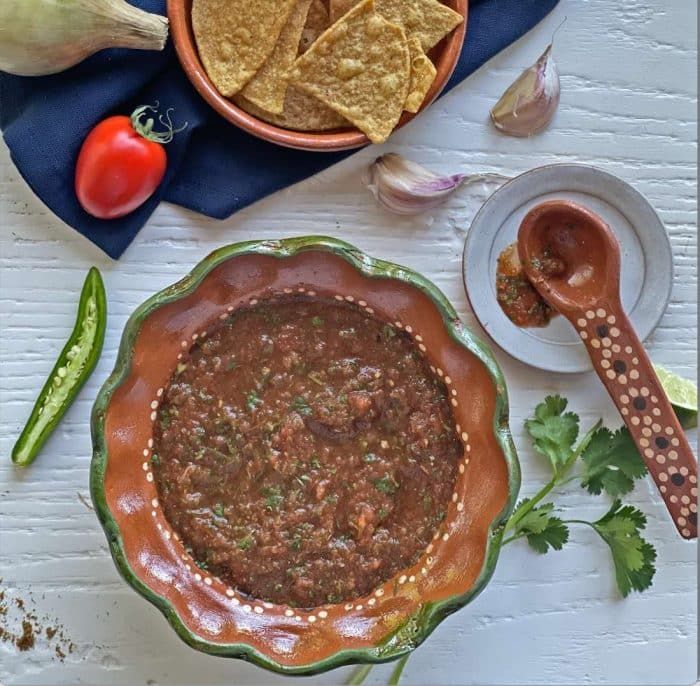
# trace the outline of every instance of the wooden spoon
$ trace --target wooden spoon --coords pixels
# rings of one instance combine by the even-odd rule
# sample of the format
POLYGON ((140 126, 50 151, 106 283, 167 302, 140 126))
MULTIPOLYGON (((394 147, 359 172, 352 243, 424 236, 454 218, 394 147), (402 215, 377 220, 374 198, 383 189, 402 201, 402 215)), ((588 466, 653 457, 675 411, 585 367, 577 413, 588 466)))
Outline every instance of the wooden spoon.
POLYGON ((643 347, 622 307, 620 297, 620 247, 608 225, 597 215, 571 201, 555 200, 536 205, 525 217, 519 229, 518 248, 524 271, 543 298, 572 323, 587 348, 595 369, 619 410, 659 490, 681 536, 688 539, 697 538, 697 464, 682 428, 643 347))

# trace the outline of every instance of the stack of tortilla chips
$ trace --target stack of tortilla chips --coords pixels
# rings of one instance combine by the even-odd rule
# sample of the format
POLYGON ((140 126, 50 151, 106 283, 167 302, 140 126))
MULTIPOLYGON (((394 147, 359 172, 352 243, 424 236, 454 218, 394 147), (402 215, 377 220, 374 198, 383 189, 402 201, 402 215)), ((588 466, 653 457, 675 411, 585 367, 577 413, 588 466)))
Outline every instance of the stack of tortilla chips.
POLYGON ((384 142, 396 126, 403 111, 418 112, 435 78, 436 70, 426 53, 463 21, 463 17, 437 0, 234 0, 194 0, 192 8, 193 27, 202 63, 217 89, 255 117, 285 128, 303 131, 322 131, 356 126, 374 143, 384 142))

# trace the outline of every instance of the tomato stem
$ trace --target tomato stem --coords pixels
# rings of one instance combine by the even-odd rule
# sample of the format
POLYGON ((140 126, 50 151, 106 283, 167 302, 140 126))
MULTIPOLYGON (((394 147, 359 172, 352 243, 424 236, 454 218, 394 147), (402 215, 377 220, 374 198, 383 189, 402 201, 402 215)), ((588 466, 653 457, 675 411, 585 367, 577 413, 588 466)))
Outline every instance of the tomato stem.
POLYGON ((173 108, 167 108, 165 115, 159 114, 158 119, 159 123, 165 128, 165 131, 154 131, 155 121, 153 117, 148 117, 144 122, 144 119, 149 111, 157 114, 159 103, 156 101, 155 105, 146 105, 138 107, 132 114, 130 118, 133 129, 141 136, 151 141, 163 144, 171 142, 176 134, 182 131, 188 126, 187 121, 181 128, 175 128, 172 122, 171 115, 173 108))

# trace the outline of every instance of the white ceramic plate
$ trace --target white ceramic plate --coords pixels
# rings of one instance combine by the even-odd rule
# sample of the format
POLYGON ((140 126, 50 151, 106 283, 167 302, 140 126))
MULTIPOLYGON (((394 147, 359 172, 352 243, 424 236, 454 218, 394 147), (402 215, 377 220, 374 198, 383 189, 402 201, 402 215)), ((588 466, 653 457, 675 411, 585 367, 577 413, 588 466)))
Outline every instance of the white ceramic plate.
POLYGON ((554 199, 572 200, 597 213, 612 228, 620 242, 622 258, 621 289, 622 303, 642 341, 649 336, 658 323, 669 301, 673 278, 672 251, 665 227, 649 202, 629 184, 608 173, 590 166, 575 164, 557 164, 537 168, 521 175, 502 186, 485 203, 474 218, 466 240, 463 259, 463 271, 465 286, 473 311, 483 327, 496 343, 514 357, 530 365, 549 371, 575 373, 592 369, 589 358, 573 327, 561 316, 557 316, 544 328, 518 328, 506 317, 496 299, 496 277, 497 259, 502 250, 516 240, 521 221, 531 208, 544 201, 554 199))

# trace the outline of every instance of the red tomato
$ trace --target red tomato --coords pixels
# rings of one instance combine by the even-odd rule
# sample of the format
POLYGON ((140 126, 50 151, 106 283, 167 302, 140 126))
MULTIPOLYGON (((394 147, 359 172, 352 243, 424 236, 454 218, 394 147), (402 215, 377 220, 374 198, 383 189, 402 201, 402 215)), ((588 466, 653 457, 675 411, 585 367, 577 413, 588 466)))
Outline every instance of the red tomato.
POLYGON ((79 153, 75 177, 75 190, 81 206, 92 216, 102 219, 111 219, 124 216, 142 205, 155 191, 163 179, 167 164, 167 155, 162 144, 171 141, 174 132, 171 126, 166 134, 153 132, 153 119, 144 122, 140 120, 148 108, 143 107, 136 110, 131 116, 114 116, 106 119, 97 125, 86 138, 79 153))

